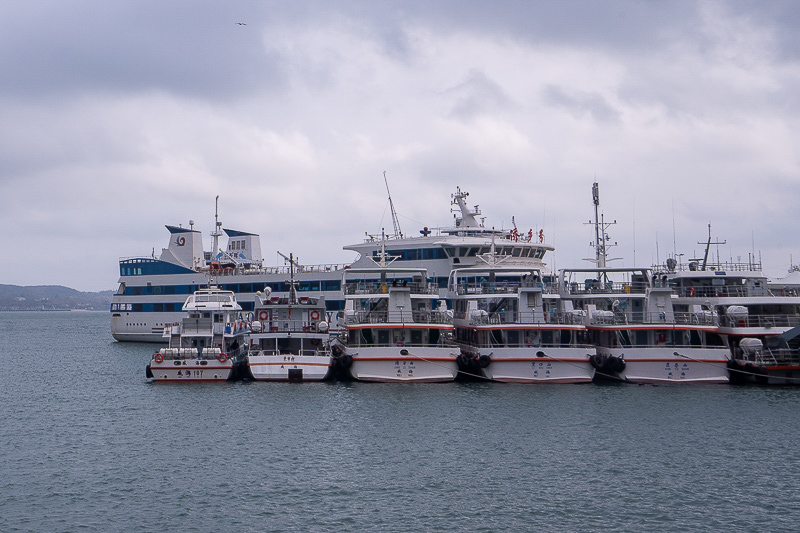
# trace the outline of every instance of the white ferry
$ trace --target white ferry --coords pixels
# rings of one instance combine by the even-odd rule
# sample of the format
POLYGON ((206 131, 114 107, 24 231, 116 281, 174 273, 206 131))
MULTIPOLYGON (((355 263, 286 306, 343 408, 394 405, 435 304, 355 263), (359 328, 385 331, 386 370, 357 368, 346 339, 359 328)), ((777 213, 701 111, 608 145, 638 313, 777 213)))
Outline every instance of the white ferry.
POLYGON ((742 382, 752 381, 771 384, 800 384, 800 294, 776 283, 771 290, 767 276, 762 272, 760 262, 753 259, 747 262, 726 262, 709 258, 709 251, 712 244, 710 226, 705 256, 680 265, 673 257, 658 269, 658 278, 664 284, 669 284, 675 294, 674 307, 677 312, 712 314, 719 325, 719 332, 729 347, 732 359, 729 363, 731 381, 742 382))
POLYGON ((188 297, 183 307, 185 316, 180 320, 163 328, 163 337, 167 342, 167 346, 154 353, 146 369, 146 376, 156 381, 179 382, 215 382, 238 378, 249 325, 240 319, 241 307, 237 304, 233 293, 213 287, 197 291, 188 297))
POLYGON ((597 369, 597 378, 609 378, 638 383, 727 383, 729 352, 719 334, 719 326, 708 313, 676 312, 673 308, 673 296, 670 288, 652 284, 649 268, 607 268, 565 269, 560 271, 559 282, 562 300, 570 302, 575 314, 584 317, 590 340, 598 348, 590 363, 597 369))
POLYGON ((591 382, 595 371, 589 361, 596 348, 586 342, 586 328, 582 322, 573 320, 573 315, 558 312, 558 295, 544 294, 552 289, 544 283, 540 270, 513 265, 513 257, 491 254, 486 256, 486 266, 454 269, 450 276, 449 294, 453 302, 453 318, 456 341, 460 346, 459 366, 466 375, 484 377, 495 381, 523 383, 576 383, 591 382))
POLYGON ((343 279, 346 299, 345 310, 339 314, 340 335, 335 342, 336 366, 357 380, 379 382, 440 382, 453 381, 458 373, 458 348, 452 341, 453 328, 451 315, 444 301, 438 299, 438 289, 427 277, 425 269, 415 268, 391 267, 385 253, 372 268, 356 268, 346 270, 343 279))
MULTIPOLYGON (((273 296, 289 297, 289 267, 264 267, 261 252, 260 238, 257 234, 223 228, 216 211, 211 251, 203 251, 202 235, 190 220, 189 227, 166 226, 170 236, 168 247, 163 249, 159 256, 124 258, 119 261, 120 274, 119 285, 111 305, 111 334, 119 341, 159 342, 165 326, 179 320, 184 298, 207 283, 209 276, 213 276, 221 288, 234 292, 242 310, 242 320, 253 321, 256 292, 269 288, 273 296), (219 238, 227 235, 227 247, 219 250, 219 238)), ((516 226, 507 231, 486 228, 478 206, 471 208, 465 203, 469 194, 457 188, 450 205, 455 206, 455 223, 452 227, 420 229, 420 236, 405 236, 394 216, 395 233, 386 239, 387 253, 396 258, 396 263, 405 267, 425 268, 442 296, 446 292, 447 278, 452 268, 474 265, 478 255, 488 252, 491 239, 495 239, 498 252, 518 258, 537 268, 544 268, 543 258, 546 252, 554 249, 545 242, 544 232, 540 229, 517 230, 516 226)), ((298 294, 310 297, 325 297, 327 321, 331 322, 337 312, 344 309, 344 292, 341 284, 343 264, 300 266, 295 273, 298 294)), ((380 251, 381 240, 369 235, 363 242, 343 247, 360 254, 351 267, 370 267, 380 251)))
MULTIPOLYGON (((293 279, 289 297, 272 296, 269 288, 256 294, 255 319, 252 323, 246 363, 252 378, 258 381, 323 381, 331 374, 332 357, 324 296, 316 297, 297 297, 293 279)), ((294 265, 293 258, 290 254, 290 263, 294 265)))

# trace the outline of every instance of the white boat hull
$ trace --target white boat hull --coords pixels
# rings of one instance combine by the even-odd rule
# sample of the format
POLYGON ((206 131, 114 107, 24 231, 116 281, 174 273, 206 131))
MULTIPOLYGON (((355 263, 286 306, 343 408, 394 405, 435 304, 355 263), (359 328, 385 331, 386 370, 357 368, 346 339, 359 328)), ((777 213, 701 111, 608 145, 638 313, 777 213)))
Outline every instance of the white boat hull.
POLYGON ((495 381, 515 383, 587 383, 592 381, 595 372, 586 349, 567 347, 557 348, 516 348, 496 349, 492 352, 490 364, 483 369, 484 376, 488 379, 495 381), (545 357, 537 357, 536 352, 545 353, 545 357))
POLYGON ((412 347, 403 348, 397 347, 360 347, 358 353, 352 353, 353 362, 350 371, 352 377, 360 381, 383 382, 446 382, 453 381, 458 373, 458 366, 457 361, 458 349, 454 347, 412 347), (403 355, 401 351, 408 354, 403 355))
POLYGON ((248 355, 246 361, 251 374, 254 380, 263 381, 321 381, 329 377, 331 366, 331 355, 259 355, 260 352, 254 355, 248 355))
POLYGON ((161 362, 150 360, 150 370, 155 381, 160 382, 223 382, 228 380, 232 373, 233 362, 229 359, 222 363, 217 360, 195 359, 165 359, 161 362))
POLYGON ((619 378, 632 382, 658 384, 671 383, 729 383, 728 363, 729 351, 725 348, 650 347, 621 349, 615 348, 598 347, 597 352, 600 356, 624 357, 625 369, 619 372, 619 378), (675 356, 676 351, 681 355, 675 356))

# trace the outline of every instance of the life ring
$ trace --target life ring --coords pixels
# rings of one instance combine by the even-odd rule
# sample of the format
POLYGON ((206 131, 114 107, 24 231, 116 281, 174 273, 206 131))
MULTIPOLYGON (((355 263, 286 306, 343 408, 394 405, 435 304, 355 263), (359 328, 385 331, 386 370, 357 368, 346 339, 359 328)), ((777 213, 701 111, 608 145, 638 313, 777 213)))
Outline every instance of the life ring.
POLYGON ((260 321, 265 321, 267 320, 269 315, 267 311, 263 310, 261 311, 260 311, 258 316, 260 321))
POLYGON ((689 296, 692 296, 692 298, 695 294, 695 288, 693 287, 689 289, 689 296))
POLYGON ((228 357, 226 353, 225 352, 221 352, 218 354, 218 358, 219 362, 224 363, 227 361, 228 357))
POLYGON ((401 342, 396 342, 396 346, 401 347, 405 346, 404 345, 404 342, 400 341, 401 342))
POLYGON ((156 352, 153 357, 153 360, 157 363, 162 363, 164 359, 164 357, 162 353, 158 352, 156 352))
POLYGON ((311 310, 313 311, 310 311, 309 316, 311 320, 318 320, 320 316, 320 315, 319 311, 315 310, 311 310))

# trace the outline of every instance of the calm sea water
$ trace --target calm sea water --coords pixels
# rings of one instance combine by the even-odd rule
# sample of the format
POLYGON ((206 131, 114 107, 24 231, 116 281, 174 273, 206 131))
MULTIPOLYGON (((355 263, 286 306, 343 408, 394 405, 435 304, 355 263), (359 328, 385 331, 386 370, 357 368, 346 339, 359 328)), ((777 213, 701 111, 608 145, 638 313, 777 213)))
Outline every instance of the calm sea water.
POLYGON ((800 388, 765 388, 726 386, 659 387, 626 385, 569 385, 535 386, 484 383, 396 385, 350 383, 298 384, 239 383, 217 384, 147 384, 144 369, 155 345, 116 343, 110 338, 108 313, 0 313, 3 364, 0 398, 4 407, 0 427, 0 531, 8 531, 440 531, 729 531, 797 531, 800 509, 800 388))

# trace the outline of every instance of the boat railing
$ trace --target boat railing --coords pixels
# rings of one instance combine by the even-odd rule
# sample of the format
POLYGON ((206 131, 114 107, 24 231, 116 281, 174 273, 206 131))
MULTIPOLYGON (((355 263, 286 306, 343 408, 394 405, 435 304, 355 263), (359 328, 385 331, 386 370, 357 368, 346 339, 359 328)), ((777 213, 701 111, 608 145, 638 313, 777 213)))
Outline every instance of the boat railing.
POLYGON ((590 323, 594 325, 649 325, 656 326, 663 325, 670 328, 677 326, 688 325, 712 326, 716 325, 713 314, 706 312, 697 313, 691 312, 674 312, 670 314, 663 312, 649 313, 639 312, 632 314, 608 311, 602 312, 595 312, 590 319, 590 323))
POLYGON ((456 295, 468 295, 515 294, 519 293, 521 288, 537 288, 542 290, 542 293, 549 294, 558 294, 558 289, 556 284, 545 284, 541 282, 496 282, 482 281, 473 283, 459 283, 454 287, 456 295))
MULTIPOLYGON (((216 268, 204 267, 202 270, 214 276, 254 275, 273 274, 285 275, 287 276, 291 275, 291 267, 275 266, 268 267, 260 266, 256 267, 248 266, 236 266, 234 267, 226 267, 216 268)), ((294 267, 294 274, 301 273, 313 273, 334 272, 343 270, 350 265, 345 264, 320 264, 316 265, 302 265, 294 267)))
POLYGON ((366 281, 348 281, 345 285, 344 290, 346 295, 357 295, 362 294, 366 295, 377 294, 388 294, 389 290, 395 287, 409 287, 411 294, 425 294, 438 295, 439 291, 438 286, 435 284, 424 282, 420 282, 366 281))
POLYGON ((351 314, 345 313, 345 323, 352 324, 451 324, 452 320, 448 313, 435 310, 433 311, 358 311, 351 314))
POLYGON ((285 358, 287 362, 294 360, 293 358, 299 356, 309 357, 318 356, 330 356, 330 352, 321 347, 316 348, 299 350, 260 349, 256 349, 249 355, 256 356, 281 356, 285 358))
POLYGON ((243 347, 240 346, 224 352, 219 348, 209 347, 202 348, 194 347, 168 348, 162 348, 160 351, 165 360, 193 360, 222 361, 221 357, 221 353, 225 353, 225 359, 236 359, 243 353, 243 347))
POLYGON ((785 328, 800 326, 800 315, 794 314, 780 314, 778 315, 758 315, 736 316, 728 315, 720 317, 720 326, 728 328, 774 328, 772 327, 785 328))
POLYGON ((583 317, 577 314, 554 312, 546 314, 538 311, 508 311, 489 313, 480 310, 474 311, 467 313, 466 312, 454 313, 454 318, 468 321, 469 325, 515 325, 519 324, 526 325, 575 325, 583 323, 583 317))
POLYGON ((259 331, 255 331, 254 333, 318 333, 317 323, 311 323, 306 320, 290 320, 280 320, 264 321, 260 323, 261 326, 259 331))
MULTIPOLYGON (((754 260, 747 262, 739 262, 727 261, 710 262, 706 264, 705 271, 717 272, 721 271, 728 272, 762 272, 762 265, 760 261, 754 260)), ((670 268, 664 264, 652 266, 651 270, 660 274, 672 272, 701 271, 700 267, 701 265, 699 260, 694 260, 674 266, 676 268, 670 268)))
POLYGON ((766 287, 756 288, 751 288, 744 286, 730 286, 680 287, 675 287, 673 292, 681 297, 711 298, 730 297, 756 297, 769 296, 770 292, 766 287))
POLYGON ((189 336, 193 336, 233 334, 245 333, 249 331, 249 324, 245 321, 240 321, 228 323, 214 323, 209 319, 186 318, 180 323, 168 324, 164 326, 164 334, 170 336, 178 335, 189 336))
POLYGON ((762 357, 762 362, 770 364, 787 365, 800 365, 800 350, 785 348, 781 348, 773 349, 765 348, 762 357))
POLYGON ((587 280, 585 283, 575 282, 569 282, 564 284, 564 292, 567 296, 591 294, 640 294, 645 292, 647 285, 643 282, 604 282, 587 280))

